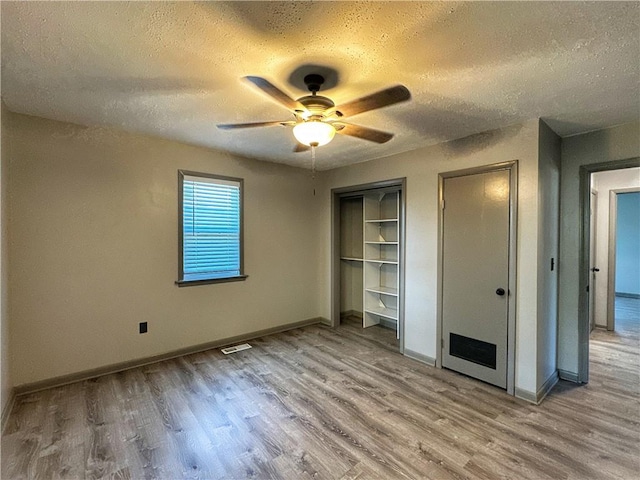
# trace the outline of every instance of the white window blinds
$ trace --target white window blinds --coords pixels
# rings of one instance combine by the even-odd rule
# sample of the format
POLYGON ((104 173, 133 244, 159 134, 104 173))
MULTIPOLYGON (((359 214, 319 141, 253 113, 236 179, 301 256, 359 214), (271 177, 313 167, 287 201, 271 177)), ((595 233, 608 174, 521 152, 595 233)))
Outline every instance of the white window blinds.
POLYGON ((191 281, 226 278, 241 275, 241 181, 201 176, 184 175, 182 182, 182 280, 191 281))

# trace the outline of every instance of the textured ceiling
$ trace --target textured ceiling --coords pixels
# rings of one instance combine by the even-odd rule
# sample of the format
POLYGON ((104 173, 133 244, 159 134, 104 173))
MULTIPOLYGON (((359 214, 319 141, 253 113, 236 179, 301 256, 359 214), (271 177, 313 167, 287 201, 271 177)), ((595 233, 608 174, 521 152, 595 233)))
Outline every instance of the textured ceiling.
POLYGON ((322 65, 336 70, 336 86, 323 92, 338 104, 396 84, 403 84, 413 93, 411 101, 348 118, 354 123, 392 132, 397 136, 382 146, 342 135, 318 150, 318 166, 322 169, 382 157, 542 116, 558 134, 565 136, 632 121, 640 116, 640 2, 241 2, 2 2, 2 97, 11 111, 93 126, 112 126, 276 162, 308 167, 310 153, 292 153, 294 141, 290 128, 280 126, 222 132, 215 124, 290 119, 289 112, 240 78, 246 75, 263 76, 295 98, 305 94, 291 75, 303 65, 322 65))

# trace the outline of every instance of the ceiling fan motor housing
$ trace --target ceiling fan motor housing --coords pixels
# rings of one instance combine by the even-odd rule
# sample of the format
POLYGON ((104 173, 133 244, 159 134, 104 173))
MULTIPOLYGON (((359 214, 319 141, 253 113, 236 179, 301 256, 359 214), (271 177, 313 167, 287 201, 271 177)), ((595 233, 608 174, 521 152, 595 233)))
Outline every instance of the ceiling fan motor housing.
POLYGON ((314 94, 319 91, 322 85, 324 84, 325 80, 323 76, 318 74, 307 74, 303 80, 309 90, 314 94))
POLYGON ((335 108, 335 103, 330 99, 326 97, 318 95, 308 95, 298 99, 297 101, 304 106, 309 113, 313 116, 322 116, 330 109, 335 108))

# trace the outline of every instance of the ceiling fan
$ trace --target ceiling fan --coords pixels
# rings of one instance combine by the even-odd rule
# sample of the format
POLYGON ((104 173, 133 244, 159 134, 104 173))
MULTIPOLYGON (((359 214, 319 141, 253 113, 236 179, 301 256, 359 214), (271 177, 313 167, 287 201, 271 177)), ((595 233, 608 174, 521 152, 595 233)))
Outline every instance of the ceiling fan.
POLYGON ((394 134, 345 122, 341 119, 409 100, 411 95, 408 89, 400 84, 337 106, 330 98, 317 94, 325 80, 323 76, 318 74, 309 74, 304 77, 304 82, 311 94, 299 98, 295 100, 264 78, 255 76, 243 77, 293 113, 295 120, 287 121, 273 121, 216 125, 221 129, 236 129, 280 125, 293 127, 293 133, 299 143, 293 151, 300 152, 329 143, 337 133, 381 144, 391 140, 394 134))

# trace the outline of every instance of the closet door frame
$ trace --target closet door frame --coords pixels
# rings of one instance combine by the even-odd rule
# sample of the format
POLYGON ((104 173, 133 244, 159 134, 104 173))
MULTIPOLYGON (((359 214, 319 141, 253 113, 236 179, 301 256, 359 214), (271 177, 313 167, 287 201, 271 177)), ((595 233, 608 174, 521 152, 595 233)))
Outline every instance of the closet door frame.
POLYGON ((399 232, 400 238, 399 242, 400 252, 399 265, 400 269, 399 278, 399 293, 398 304, 400 312, 398 321, 399 335, 399 352, 404 353, 404 337, 405 327, 404 314, 405 300, 404 296, 405 272, 405 237, 406 229, 405 225, 406 209, 406 177, 331 189, 331 310, 330 327, 336 327, 340 325, 340 207, 340 199, 344 197, 358 196, 368 194, 373 191, 396 190, 400 192, 399 199, 399 232))

